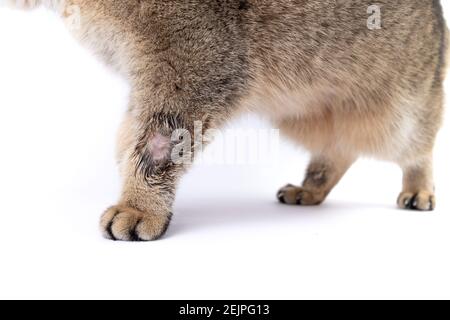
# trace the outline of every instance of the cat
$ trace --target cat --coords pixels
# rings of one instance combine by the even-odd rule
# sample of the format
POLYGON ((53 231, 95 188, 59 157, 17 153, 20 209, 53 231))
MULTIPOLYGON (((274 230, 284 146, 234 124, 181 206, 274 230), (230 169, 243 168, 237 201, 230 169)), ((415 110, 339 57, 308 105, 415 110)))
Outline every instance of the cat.
POLYGON ((129 107, 120 130, 118 149, 118 161, 123 180, 123 190, 118 204, 108 209, 101 218, 101 230, 107 239, 127 241, 149 241, 161 238, 169 227, 177 184, 190 165, 174 161, 173 156, 189 154, 188 148, 175 152, 174 130, 194 131, 194 121, 201 121, 204 130, 219 128, 244 111, 257 112, 270 120, 283 134, 311 152, 312 158, 302 186, 287 185, 278 192, 277 197, 282 204, 307 206, 320 205, 350 167, 362 155, 398 163, 404 172, 403 189, 398 199, 398 206, 404 209, 432 211, 436 204, 433 179, 433 146, 443 118, 443 85, 447 57, 448 33, 440 2, 436 0, 325 0, 124 0, 5 0, 11 5, 25 9, 44 5, 57 11, 71 26, 70 30, 77 39, 123 76, 132 85, 129 107))

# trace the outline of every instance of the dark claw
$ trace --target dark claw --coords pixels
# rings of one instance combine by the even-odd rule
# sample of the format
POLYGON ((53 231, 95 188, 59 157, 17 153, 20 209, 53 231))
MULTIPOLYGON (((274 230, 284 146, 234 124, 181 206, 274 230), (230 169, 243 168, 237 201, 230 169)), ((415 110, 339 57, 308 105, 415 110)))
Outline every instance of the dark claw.
POLYGON ((281 202, 282 204, 286 204, 286 201, 284 196, 284 192, 280 191, 277 195, 277 197, 280 203, 281 202))
POLYGON ((415 203, 417 199, 417 195, 414 195, 405 205, 406 208, 410 210, 417 210, 417 208, 415 204, 415 203))
POLYGON ((302 193, 299 193, 296 198, 296 204, 298 205, 302 205, 302 199, 303 201, 302 197, 302 193))
POLYGON ((114 222, 114 219, 112 219, 109 223, 106 229, 106 230, 108 234, 111 239, 111 240, 116 241, 117 241, 117 240, 114 235, 112 231, 112 227, 114 222))
POLYGON ((134 228, 130 231, 130 237, 131 241, 138 242, 142 241, 142 240, 138 235, 136 230, 142 220, 140 219, 139 219, 136 224, 134 228))
POLYGON ((433 211, 434 210, 433 203, 433 197, 430 196, 429 201, 429 211, 433 211))

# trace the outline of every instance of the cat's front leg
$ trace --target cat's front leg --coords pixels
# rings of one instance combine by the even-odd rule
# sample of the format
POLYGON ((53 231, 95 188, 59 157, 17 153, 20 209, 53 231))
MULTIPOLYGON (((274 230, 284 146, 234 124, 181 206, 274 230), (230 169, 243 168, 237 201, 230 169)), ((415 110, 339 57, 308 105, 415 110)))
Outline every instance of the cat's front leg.
POLYGON ((118 204, 108 209, 101 218, 101 229, 104 236, 109 239, 127 241, 149 241, 156 240, 163 236, 169 225, 172 215, 172 207, 174 200, 177 183, 191 161, 190 156, 191 142, 190 138, 189 121, 181 115, 177 114, 161 112, 153 112, 148 115, 135 115, 131 110, 123 123, 119 137, 119 164, 123 179, 123 188, 121 197, 118 204))

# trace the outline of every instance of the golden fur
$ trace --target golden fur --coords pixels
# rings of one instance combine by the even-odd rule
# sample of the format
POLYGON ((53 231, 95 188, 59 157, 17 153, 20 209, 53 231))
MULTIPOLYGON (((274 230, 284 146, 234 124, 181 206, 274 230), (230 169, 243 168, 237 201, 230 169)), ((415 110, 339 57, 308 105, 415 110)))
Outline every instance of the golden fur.
MULTIPOLYGON (((102 218, 101 227, 106 238, 121 240, 153 240, 162 236, 169 225, 176 186, 186 168, 154 154, 150 145, 162 137, 169 137, 173 130, 184 128, 192 132, 194 120, 202 120, 206 129, 222 126, 228 120, 248 109, 266 115, 287 136, 311 151, 313 157, 302 187, 286 186, 278 193, 279 200, 286 204, 313 205, 322 203, 350 166, 361 156, 370 156, 398 163, 404 171, 404 187, 398 201, 399 207, 417 210, 432 210, 435 206, 432 161, 433 144, 442 121, 443 107, 443 85, 447 46, 447 31, 438 0, 377 0, 382 12, 382 26, 374 30, 367 27, 367 8, 373 4, 370 0, 337 1, 333 0, 189 0, 172 1, 158 0, 70 0, 64 5, 78 7, 81 15, 80 26, 74 33, 77 38, 127 79, 132 87, 129 109, 119 136, 119 162, 124 181, 123 193, 118 205, 108 210, 102 218)), ((22 1, 26 8, 38 5, 43 1, 22 1)), ((67 9, 61 14, 67 18, 67 9)))

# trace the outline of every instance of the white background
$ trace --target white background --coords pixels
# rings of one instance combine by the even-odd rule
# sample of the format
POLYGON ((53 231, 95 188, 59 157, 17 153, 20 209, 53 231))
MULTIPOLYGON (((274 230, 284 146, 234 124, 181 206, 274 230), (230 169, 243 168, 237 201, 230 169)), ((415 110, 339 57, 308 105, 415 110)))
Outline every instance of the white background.
MULTIPOLYGON (((283 160, 273 165, 247 166, 196 166, 183 181, 176 204, 174 220, 164 240, 152 243, 122 243, 103 240, 98 230, 98 219, 104 209, 116 202, 120 187, 114 156, 115 133, 126 107, 128 89, 125 83, 108 70, 73 40, 56 17, 42 10, 26 13, 0 9, 0 298, 114 298, 183 299, 246 298, 250 299, 349 298, 450 298, 450 180, 449 163, 450 123, 446 123, 439 137, 436 152, 436 177, 438 209, 432 214, 396 210, 395 202, 401 187, 401 171, 394 165, 364 159, 354 166, 321 208, 282 207, 274 200, 277 189, 288 182, 299 183, 308 158, 306 153, 288 144, 280 146, 283 160)), ((243 127, 262 125, 256 119, 242 119, 234 124, 243 127)), ((443 0, 446 11, 450 15, 450 4, 443 0)))

